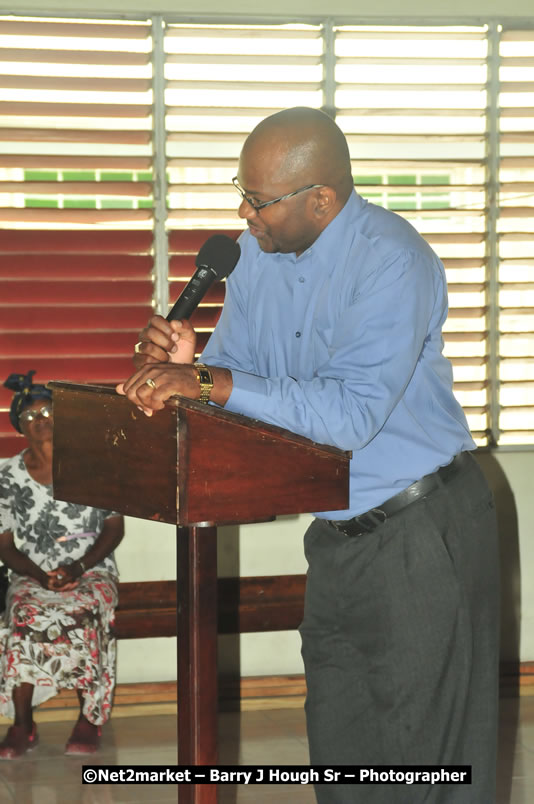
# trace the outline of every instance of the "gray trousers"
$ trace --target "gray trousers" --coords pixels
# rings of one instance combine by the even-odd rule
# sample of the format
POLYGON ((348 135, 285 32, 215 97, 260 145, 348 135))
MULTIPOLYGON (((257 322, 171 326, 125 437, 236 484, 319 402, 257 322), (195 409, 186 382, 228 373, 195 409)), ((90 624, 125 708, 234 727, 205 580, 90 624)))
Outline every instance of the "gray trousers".
POLYGON ((496 750, 498 713, 498 663, 499 575, 496 523, 493 498, 474 458, 450 482, 395 515, 371 533, 349 538, 317 518, 305 534, 305 552, 309 564, 304 617, 300 630, 307 685, 306 715, 311 765, 472 765, 472 785, 316 785, 318 804, 492 804, 495 800, 496 750))

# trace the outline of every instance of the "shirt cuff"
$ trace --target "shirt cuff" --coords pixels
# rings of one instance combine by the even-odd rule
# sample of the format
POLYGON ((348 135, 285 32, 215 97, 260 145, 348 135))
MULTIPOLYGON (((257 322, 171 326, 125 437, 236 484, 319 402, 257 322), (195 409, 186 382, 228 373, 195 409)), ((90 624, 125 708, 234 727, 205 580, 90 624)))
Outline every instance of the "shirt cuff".
POLYGON ((268 382, 265 378, 232 369, 233 388, 229 398, 224 406, 226 410, 238 413, 254 418, 262 418, 262 414, 268 395, 268 382))

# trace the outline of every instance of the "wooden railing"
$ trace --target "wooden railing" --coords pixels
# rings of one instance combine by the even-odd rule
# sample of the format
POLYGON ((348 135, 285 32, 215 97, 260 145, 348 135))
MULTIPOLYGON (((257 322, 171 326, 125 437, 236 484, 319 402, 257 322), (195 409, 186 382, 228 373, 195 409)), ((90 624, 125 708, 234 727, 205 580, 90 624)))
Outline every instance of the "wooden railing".
MULTIPOLYGON (((219 578, 218 583, 218 631, 222 634, 264 632, 297 629, 302 619, 306 575, 278 575, 241 578, 219 578)), ((123 582, 119 586, 119 603, 116 613, 116 633, 118 638, 127 639, 147 637, 176 636, 176 582, 172 581, 123 582)))

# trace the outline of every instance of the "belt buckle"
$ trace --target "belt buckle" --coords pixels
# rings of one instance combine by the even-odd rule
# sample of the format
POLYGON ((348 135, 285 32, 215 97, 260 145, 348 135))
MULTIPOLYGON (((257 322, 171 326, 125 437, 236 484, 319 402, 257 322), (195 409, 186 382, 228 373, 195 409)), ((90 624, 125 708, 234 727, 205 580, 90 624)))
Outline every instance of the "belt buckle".
POLYGON ((387 520, 387 515, 385 511, 379 508, 374 508, 352 519, 344 521, 338 521, 330 520, 330 522, 337 531, 342 533, 347 536, 354 537, 361 535, 364 533, 370 533, 387 520), (356 526, 360 530, 355 530, 356 526))
POLYGON ((388 518, 386 512, 383 510, 378 508, 374 508, 355 518, 361 528, 362 532, 369 533, 373 532, 377 527, 385 522, 388 518))
POLYGON ((330 524, 340 533, 346 536, 350 536, 349 529, 347 526, 353 520, 347 520, 346 523, 343 521, 338 521, 330 520, 330 524))
POLYGON ((366 513, 370 514, 378 520, 378 524, 382 524, 386 521, 388 517, 385 511, 379 508, 374 508, 366 513))
POLYGON ((349 520, 341 520, 339 521, 329 520, 330 524, 336 529, 336 531, 346 536, 352 536, 350 524, 354 522, 354 518, 349 520))
POLYGON ((387 518, 386 512, 378 508, 374 508, 354 518, 354 523, 357 524, 360 529, 359 533, 352 535, 360 535, 364 533, 372 533, 377 527, 385 522, 387 518))

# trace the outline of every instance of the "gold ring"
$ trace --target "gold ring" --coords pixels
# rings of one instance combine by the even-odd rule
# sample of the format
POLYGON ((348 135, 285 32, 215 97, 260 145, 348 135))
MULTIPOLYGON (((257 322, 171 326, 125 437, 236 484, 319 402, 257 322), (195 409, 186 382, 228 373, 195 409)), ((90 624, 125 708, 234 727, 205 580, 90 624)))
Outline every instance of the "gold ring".
POLYGON ((151 388, 152 388, 154 391, 157 387, 154 381, 150 378, 148 378, 145 384, 146 384, 151 388))
POLYGON ((141 341, 140 341, 136 343, 134 347, 134 351, 136 354, 140 353, 140 348, 143 342, 141 341))

